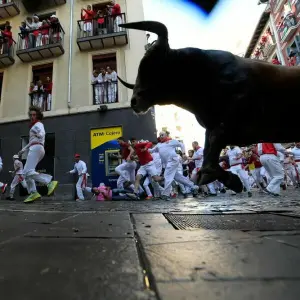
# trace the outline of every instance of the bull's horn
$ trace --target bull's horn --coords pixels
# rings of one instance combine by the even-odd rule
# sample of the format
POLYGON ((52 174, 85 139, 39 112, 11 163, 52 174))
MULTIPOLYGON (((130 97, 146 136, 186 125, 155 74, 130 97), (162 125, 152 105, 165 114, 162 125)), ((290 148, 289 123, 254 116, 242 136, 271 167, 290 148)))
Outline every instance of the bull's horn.
POLYGON ((117 75, 118 80, 126 87, 130 89, 133 89, 134 88, 134 84, 131 84, 124 81, 118 76, 117 75))
POLYGON ((118 26, 120 27, 133 29, 147 31, 154 33, 158 35, 159 39, 168 39, 168 31, 165 25, 159 22, 153 21, 139 21, 141 22, 136 22, 121 24, 118 26))

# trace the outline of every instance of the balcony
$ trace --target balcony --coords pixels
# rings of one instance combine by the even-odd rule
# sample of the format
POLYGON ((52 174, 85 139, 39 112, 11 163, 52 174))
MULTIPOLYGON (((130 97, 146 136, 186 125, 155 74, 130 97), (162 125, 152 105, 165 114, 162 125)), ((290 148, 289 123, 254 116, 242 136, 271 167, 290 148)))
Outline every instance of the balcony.
POLYGON ((277 13, 282 6, 285 2, 287 0, 278 0, 273 2, 276 2, 274 6, 273 5, 274 9, 274 13, 277 13))
POLYGON ((119 27, 118 24, 126 23, 125 13, 123 13, 115 17, 111 16, 107 16, 103 18, 103 23, 99 24, 97 19, 94 19, 86 21, 78 20, 78 32, 77 43, 80 51, 93 50, 122 46, 128 43, 127 30, 119 27))
POLYGON ((20 14, 19 6, 19 2, 18 2, 11 0, 2 0, 2 4, 0 4, 0 18, 3 19, 11 17, 13 17, 20 14))
POLYGON ((15 63, 14 55, 16 42, 13 39, 12 45, 8 45, 10 44, 7 42, 5 42, 1 45, 0 43, 0 68, 4 68, 9 66, 15 63))
POLYGON ((290 14, 286 16, 283 22, 284 22, 284 26, 282 30, 280 30, 280 35, 282 44, 283 43, 288 42, 292 37, 296 31, 298 27, 299 23, 297 23, 296 17, 292 14, 290 14))
POLYGON ((107 82, 92 84, 93 92, 93 105, 98 105, 114 103, 118 102, 118 83, 117 81, 113 81, 111 82, 107 82))
POLYGON ((263 50, 264 54, 264 55, 267 59, 272 53, 275 49, 276 47, 276 43, 274 39, 273 40, 273 36, 268 36, 268 39, 265 45, 263 50))
POLYGON ((45 10, 59 5, 66 4, 66 0, 22 0, 24 6, 27 11, 31 13, 35 13, 38 11, 45 10))
POLYGON ((46 92, 42 91, 42 92, 37 91, 33 91, 29 93, 29 106, 36 106, 40 108, 43 112, 47 111, 51 111, 52 107, 52 95, 46 92))
POLYGON ((38 31, 27 31, 26 35, 19 33, 17 48, 16 54, 22 62, 29 62, 44 59, 48 59, 53 57, 57 57, 64 54, 64 49, 63 45, 64 41, 64 35, 65 33, 60 24, 58 28, 50 28, 49 35, 43 35, 38 31))

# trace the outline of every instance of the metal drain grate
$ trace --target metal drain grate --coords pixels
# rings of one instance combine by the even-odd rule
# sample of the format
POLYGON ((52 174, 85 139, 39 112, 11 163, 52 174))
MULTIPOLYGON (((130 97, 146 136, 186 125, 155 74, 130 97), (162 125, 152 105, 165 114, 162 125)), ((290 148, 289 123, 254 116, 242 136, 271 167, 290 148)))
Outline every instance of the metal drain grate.
POLYGON ((188 214, 164 214, 165 218, 177 229, 182 230, 201 229, 214 230, 232 230, 255 231, 281 231, 300 230, 300 219, 269 214, 242 214, 210 215, 188 214))

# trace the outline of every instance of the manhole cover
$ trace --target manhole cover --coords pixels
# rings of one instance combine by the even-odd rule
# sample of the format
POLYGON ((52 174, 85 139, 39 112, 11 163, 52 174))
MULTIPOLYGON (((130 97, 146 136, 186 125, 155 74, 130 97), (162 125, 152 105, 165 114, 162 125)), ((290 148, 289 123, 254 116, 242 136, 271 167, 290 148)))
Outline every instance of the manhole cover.
POLYGON ((186 214, 163 214, 166 218, 176 229, 183 230, 199 229, 216 230, 232 230, 255 231, 281 231, 300 230, 300 219, 298 218, 267 214, 240 214, 212 215, 186 214))

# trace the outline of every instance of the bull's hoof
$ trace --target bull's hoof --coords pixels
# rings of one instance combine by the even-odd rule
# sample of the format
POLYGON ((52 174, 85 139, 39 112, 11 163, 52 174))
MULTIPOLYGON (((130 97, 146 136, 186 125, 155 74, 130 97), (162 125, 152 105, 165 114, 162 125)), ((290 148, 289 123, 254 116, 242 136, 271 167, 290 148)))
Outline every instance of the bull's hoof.
POLYGON ((240 179, 237 175, 233 174, 230 172, 228 172, 229 178, 225 181, 223 183, 226 187, 233 191, 237 193, 241 193, 243 190, 243 185, 240 179))

